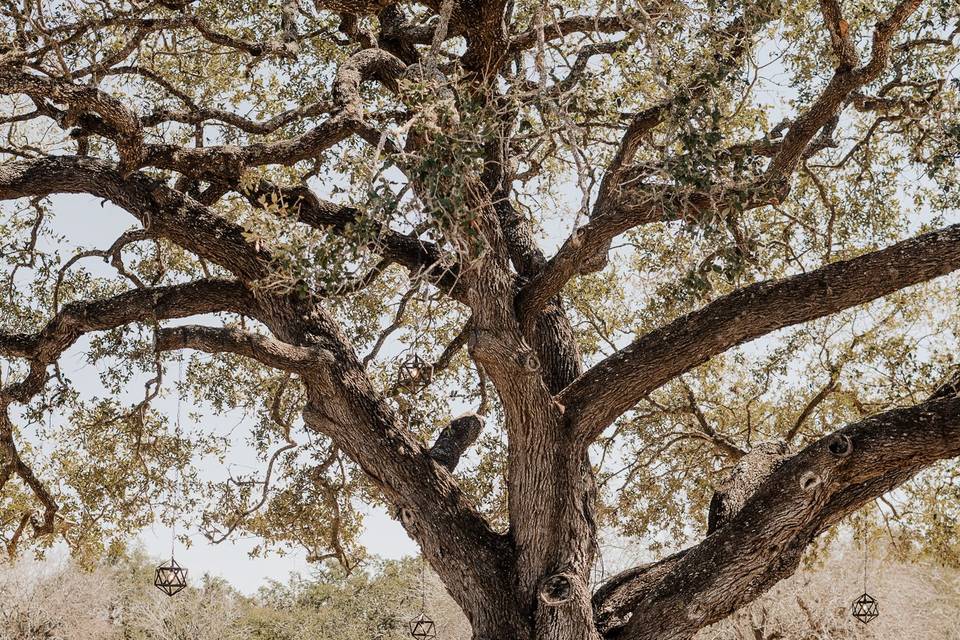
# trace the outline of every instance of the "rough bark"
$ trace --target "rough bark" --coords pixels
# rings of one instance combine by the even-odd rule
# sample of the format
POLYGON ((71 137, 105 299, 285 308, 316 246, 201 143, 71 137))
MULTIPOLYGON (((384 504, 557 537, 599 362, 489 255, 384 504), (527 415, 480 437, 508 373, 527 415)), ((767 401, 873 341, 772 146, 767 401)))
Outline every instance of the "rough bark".
POLYGON ((699 629, 728 615, 795 571, 807 546, 823 531, 870 500, 899 485, 937 460, 960 456, 960 396, 935 397, 918 405, 882 413, 823 437, 783 463, 762 484, 733 518, 698 545, 653 565, 623 572, 598 590, 594 601, 599 626, 606 637, 625 639, 687 640, 699 629))
POLYGON ((562 392, 558 398, 579 425, 585 437, 591 440, 616 418, 646 395, 668 381, 734 346, 788 326, 822 317, 870 301, 912 285, 950 273, 960 268, 960 225, 954 225, 848 260, 835 262, 808 273, 779 280, 762 282, 742 288, 638 339, 620 351, 597 364, 562 392))
MULTIPOLYGON (((666 3, 650 3, 635 14, 558 16, 548 25, 518 28, 505 0, 428 0, 422 21, 390 1, 314 0, 318 11, 336 11, 349 46, 330 73, 329 98, 293 107, 262 122, 198 102, 154 70, 124 63, 149 34, 188 31, 209 46, 251 57, 295 59, 301 40, 295 3, 282 3, 279 32, 247 39, 219 30, 188 9, 190 2, 163 2, 161 16, 97 16, 58 26, 31 40, 34 24, 26 19, 13 47, 0 48, 0 94, 28 96, 36 110, 4 121, 45 119, 78 143, 78 156, 48 155, 26 148, 0 167, 0 201, 80 192, 111 201, 139 221, 136 238, 164 240, 208 263, 224 278, 133 289, 105 299, 71 302, 34 332, 0 333, 0 356, 26 360, 28 373, 0 388, 0 487, 16 474, 45 508, 32 522, 35 536, 52 532, 58 506, 43 481, 20 455, 7 409, 40 393, 51 365, 84 334, 137 323, 156 328, 156 349, 235 354, 298 376, 306 389, 305 425, 328 438, 369 476, 468 617, 478 638, 680 640, 745 604, 794 570, 807 544, 838 519, 938 460, 960 455, 960 407, 955 379, 925 403, 881 414, 838 430, 778 464, 766 464, 719 501, 706 538, 697 546, 614 577, 591 596, 587 582, 596 556, 596 486, 588 449, 601 433, 649 393, 729 348, 788 326, 829 315, 960 269, 960 224, 795 276, 745 286, 651 332, 585 371, 562 291, 571 279, 606 266, 613 238, 629 230, 658 222, 724 220, 734 212, 782 202, 802 161, 826 147, 847 104, 863 110, 882 108, 866 91, 890 65, 894 38, 922 1, 903 0, 875 27, 869 59, 862 64, 837 1, 824 0, 820 7, 836 68, 826 85, 792 121, 763 137, 721 150, 729 156, 748 155, 766 163, 743 184, 678 185, 646 183, 634 161, 646 140, 680 108, 723 83, 753 46, 753 38, 786 7, 775 0, 748 3, 741 14, 710 30, 720 44, 687 86, 624 117, 623 135, 602 175, 588 219, 549 257, 542 252, 513 192, 518 103, 539 96, 510 68, 511 59, 578 33, 587 38, 630 32, 586 47, 554 90, 564 91, 579 82, 589 56, 616 53, 646 25, 671 17, 666 3), (345 237, 358 225, 370 229, 363 249, 377 255, 379 268, 397 264, 470 311, 464 335, 470 356, 497 389, 508 441, 508 532, 495 532, 461 489, 453 472, 484 426, 478 415, 453 419, 429 449, 412 434, 374 383, 319 291, 306 282, 289 282, 278 260, 218 205, 230 192, 295 224, 345 237), (420 229, 401 232, 354 206, 324 201, 290 170, 292 184, 249 183, 243 178, 265 166, 304 166, 354 136, 373 147, 407 178, 412 193, 425 203, 457 199, 470 218, 439 228, 438 238, 426 239, 420 229), (470 102, 496 109, 478 170, 454 177, 424 176, 411 169, 412 160, 431 151, 431 131, 402 86, 416 73, 440 84, 454 111, 470 102), (117 50, 81 68, 56 73, 48 61, 59 37, 67 44, 104 28, 123 26, 133 33, 117 50), (110 75, 148 79, 179 105, 140 115, 133 106, 98 87, 110 75), (194 325, 159 328, 160 321, 212 313, 257 320, 257 329, 194 325), (243 145, 204 145, 203 126, 211 121, 251 136, 243 145), (173 122, 197 129, 195 147, 158 142, 153 130, 173 122), (369 90, 398 101, 400 114, 368 113, 369 90), (437 53, 440 44, 461 36, 466 45, 452 66, 437 53), (119 161, 87 156, 92 137, 103 139, 119 161), (404 149, 389 134, 390 123, 407 126, 404 149), (454 91, 447 85, 457 64, 467 71, 454 91), (511 82, 531 91, 520 100, 505 89, 511 82), (377 15, 379 34, 365 26, 377 15)), ((697 413, 705 432, 749 470, 752 455, 718 437, 697 413)), ((441 131, 447 123, 434 113, 428 124, 441 131)))

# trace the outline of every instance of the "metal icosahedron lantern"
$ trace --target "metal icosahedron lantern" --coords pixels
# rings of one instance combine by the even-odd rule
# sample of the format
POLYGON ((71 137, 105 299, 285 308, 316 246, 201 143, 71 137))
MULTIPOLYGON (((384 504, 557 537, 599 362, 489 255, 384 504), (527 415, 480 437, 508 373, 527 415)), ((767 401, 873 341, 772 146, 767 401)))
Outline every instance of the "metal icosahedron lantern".
POLYGON ((877 600, 865 592, 858 598, 854 602, 852 606, 852 615, 864 624, 868 623, 878 617, 879 611, 877 600))
POLYGON ((172 557, 169 561, 157 567, 155 578, 155 586, 169 596, 172 596, 184 589, 187 584, 187 569, 181 567, 172 557))
POLYGON ((397 386, 409 392, 413 392, 428 382, 431 372, 431 368, 420 356, 415 354, 403 362, 400 366, 397 386))
POLYGON ((435 623, 423 613, 422 613, 409 622, 410 635, 414 638, 426 640, 433 640, 436 636, 435 627, 435 623))

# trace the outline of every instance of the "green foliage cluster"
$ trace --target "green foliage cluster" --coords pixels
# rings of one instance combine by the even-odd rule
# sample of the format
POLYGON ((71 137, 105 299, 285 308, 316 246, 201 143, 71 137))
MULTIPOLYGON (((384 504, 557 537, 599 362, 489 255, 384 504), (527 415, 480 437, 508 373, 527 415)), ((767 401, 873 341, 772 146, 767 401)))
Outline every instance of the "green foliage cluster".
MULTIPOLYGON (((383 149, 352 138, 307 162, 250 171, 244 182, 300 180, 365 213, 346 233, 325 233, 292 224, 292 204, 275 198, 259 210, 230 195, 218 204, 218 214, 243 225, 248 239, 276 255, 283 277, 264 286, 289 287, 303 283, 332 293, 327 304, 360 354, 372 356, 367 371, 425 443, 462 409, 488 408, 487 430, 457 472, 464 488, 496 526, 506 527, 505 437, 495 393, 461 350, 414 400, 396 386, 399 365, 412 353, 435 362, 467 321, 467 310, 388 265, 363 289, 350 285, 379 267, 376 225, 448 243, 441 249, 481 255, 471 193, 490 132, 509 128, 516 174, 510 202, 548 246, 580 222, 629 114, 672 97, 674 105, 634 160, 635 180, 654 190, 661 183, 691 191, 713 184, 735 193, 757 173, 761 157, 733 149, 765 135, 786 116, 808 106, 834 71, 829 39, 815 1, 784 2, 783 18, 760 32, 745 65, 729 71, 718 62, 730 45, 717 28, 737 15, 742 3, 686 0, 672 4, 671 17, 634 31, 614 54, 593 60, 576 83, 562 85, 583 42, 560 42, 512 65, 502 81, 501 104, 470 94, 457 65, 448 65, 444 87, 414 77, 395 95, 368 84, 361 88, 369 124, 385 132, 382 145, 399 145, 405 136, 423 137, 423 152, 383 161, 383 149), (405 130, 393 120, 415 106, 422 115, 405 130), (399 163, 425 187, 416 194, 396 170, 399 163), (695 95, 670 94, 699 77, 695 95), (447 109, 451 93, 457 96, 456 118, 447 109)), ((185 512, 215 539, 231 529, 263 538, 256 554, 298 545, 317 559, 333 555, 349 568, 363 558, 361 503, 384 503, 368 479, 330 442, 303 429, 296 416, 305 401, 297 380, 233 355, 194 355, 180 363, 153 353, 152 327, 139 326, 100 333, 76 346, 77 371, 65 367, 15 423, 23 451, 43 477, 56 478, 65 538, 88 563, 120 549, 139 527, 185 512), (281 453, 262 510, 241 518, 260 499, 266 461, 291 439, 298 447, 281 453), (242 424, 244 429, 208 429, 213 420, 242 424)), ((955 220, 960 200, 960 86, 952 50, 934 49, 898 71, 918 84, 894 90, 900 98, 933 101, 922 118, 906 108, 890 121, 849 109, 832 145, 804 162, 784 203, 721 216, 644 225, 617 239, 608 269, 572 280, 562 294, 588 365, 611 353, 629 340, 742 285, 808 270, 955 220), (932 97, 924 83, 950 78, 932 97)), ((701 420, 741 449, 795 431, 794 446, 877 411, 918 401, 935 386, 958 351, 957 277, 949 277, 726 353, 654 393, 613 427, 592 451, 601 491, 601 525, 659 549, 699 535, 714 482, 734 460, 703 432, 701 420)), ((4 203, 0 217, 1 324, 4 331, 35 331, 64 303, 118 293, 132 276, 149 284, 170 284, 221 272, 165 242, 136 242, 123 248, 126 279, 95 258, 66 264, 79 251, 104 248, 103 239, 74 234, 77 199, 4 203)), ((331 80, 350 49, 338 45, 337 17, 307 10, 298 19, 305 38, 296 58, 253 57, 211 44, 190 31, 143 40, 136 58, 196 102, 265 119, 295 106, 330 100, 331 80)), ((905 554, 934 556, 960 566, 960 497, 956 466, 941 465, 891 495, 880 510, 905 554)), ((275 16, 277 3, 264 0, 199 2, 196 15, 235 37, 256 39, 275 16)), ((103 86, 142 113, 179 106, 163 88, 132 74, 111 76, 103 86)), ((69 67, 121 46, 124 29, 112 26, 85 34, 63 50, 69 67)), ((939 36, 960 18, 955 0, 926 2, 908 30, 914 37, 939 36)), ((264 143, 302 134, 317 122, 308 118, 261 137, 220 125, 207 126, 208 143, 264 143)), ((892 4, 889 0, 857 0, 843 3, 851 32, 864 36, 892 4)), ((0 529, 12 530, 32 498, 13 480, 0 498, 0 529)), ((277 588, 277 598, 341 598, 358 584, 353 576, 331 585, 277 588)), ((74 141, 36 128, 17 131, 29 144, 53 152, 70 151, 74 141)), ((517 0, 512 11, 519 31, 543 19, 543 2, 517 0)), ((57 4, 50 25, 97 15, 95 6, 57 4)), ((187 146, 195 129, 172 124, 156 131, 157 142, 187 146)), ((285 616, 281 607, 250 614, 265 630, 285 616)), ((564 3, 563 11, 592 11, 607 5, 581 0, 564 3)), ((93 227, 113 218, 84 199, 93 227)), ((23 376, 23 363, 3 363, 3 382, 23 376)), ((4 102, 4 112, 21 113, 28 106, 4 102)), ((374 631, 357 615, 355 633, 374 631)), ((464 40, 453 39, 445 50, 459 52, 464 40)), ((644 2, 626 2, 623 9, 643 9, 644 2)))
MULTIPOLYGON (((0 640, 37 640, 53 638, 96 640, 303 640, 322 638, 333 640, 401 640, 408 637, 407 622, 421 611, 423 593, 420 577, 420 563, 416 558, 393 561, 370 560, 364 568, 347 573, 333 563, 319 565, 308 575, 292 574, 286 582, 269 582, 252 595, 244 595, 222 579, 205 576, 191 576, 191 586, 171 599, 152 587, 153 560, 137 551, 105 560, 84 571, 70 563, 59 565, 53 562, 0 565, 0 595, 5 603, 0 616, 0 640)), ((451 602, 440 591, 436 578, 428 574, 426 585, 427 605, 443 631, 458 634, 463 623, 451 602)))
MULTIPOLYGON (((286 582, 271 581, 252 595, 243 595, 221 578, 193 577, 191 587, 170 599, 151 586, 153 560, 137 551, 101 562, 90 571, 51 561, 0 565, 0 595, 5 605, 0 611, 0 640, 212 640, 402 640, 407 637, 406 622, 421 611, 420 561, 414 558, 392 561, 372 560, 363 569, 347 574, 332 564, 318 566, 308 577, 293 573, 286 582)), ((862 549, 849 542, 835 542, 825 547, 822 561, 814 562, 735 615, 700 632, 696 640, 804 640, 814 633, 833 638, 858 638, 864 630, 849 616, 849 602, 860 594, 862 549)), ((953 637, 960 629, 960 571, 931 563, 909 564, 897 560, 894 548, 874 531, 867 535, 871 539, 868 590, 880 600, 882 617, 869 630, 877 640, 922 640, 953 637)), ((470 627, 433 574, 426 573, 426 613, 437 622, 438 636, 447 640, 468 640, 470 627)))

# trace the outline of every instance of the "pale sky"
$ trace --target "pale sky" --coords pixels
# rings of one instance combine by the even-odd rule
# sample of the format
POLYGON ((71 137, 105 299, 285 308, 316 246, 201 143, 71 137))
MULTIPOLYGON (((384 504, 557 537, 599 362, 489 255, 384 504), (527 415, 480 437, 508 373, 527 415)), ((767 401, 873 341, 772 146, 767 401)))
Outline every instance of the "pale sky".
MULTIPOLYGON (((263 558, 250 558, 247 553, 257 542, 252 539, 231 539, 218 545, 211 544, 198 531, 192 531, 190 549, 177 544, 176 557, 196 577, 206 573, 223 577, 242 592, 251 593, 268 580, 286 580, 291 572, 309 572, 302 550, 283 557, 273 554, 263 558)), ((125 230, 139 226, 133 217, 110 204, 88 196, 54 196, 54 226, 56 232, 70 237, 71 247, 60 246, 65 261, 77 246, 104 249, 125 230)), ((370 553, 386 558, 396 558, 417 553, 418 549, 399 524, 381 509, 367 509, 362 542, 370 553)), ((83 355, 85 342, 81 341, 65 354, 62 360, 65 372, 83 394, 102 393, 94 366, 86 364, 83 355)), ((141 532, 140 539, 148 552, 159 558, 167 558, 170 548, 170 531, 159 523, 141 532)), ((770 103, 772 107, 771 120, 788 111, 785 102, 796 93, 790 87, 760 83, 757 97, 770 103)), ((236 427, 237 416, 205 417, 202 425, 191 425, 186 410, 182 412, 184 427, 227 433, 236 427)), ((255 460, 251 448, 240 442, 231 453, 232 463, 255 465, 262 471, 263 463, 255 460)), ((777 76, 777 52, 768 45, 758 52, 759 62, 765 67, 764 75, 777 76)), ((607 547, 611 565, 627 555, 634 556, 641 545, 633 543, 627 548, 607 547)), ((94 273, 115 276, 114 271, 97 259, 84 260, 82 266, 94 273)), ((209 479, 226 477, 226 468, 212 461, 203 468, 209 479)), ((154 406, 173 415, 176 410, 176 400, 170 397, 157 400, 154 406)), ((554 245, 568 230, 552 229, 546 245, 554 245)), ((143 391, 138 383, 131 384, 130 400, 143 391)), ((571 187, 570 200, 572 207, 579 201, 579 193, 571 187)), ((242 427, 235 432, 239 441, 245 435, 242 427)), ((41 244, 40 249, 51 250, 51 246, 41 244)))
MULTIPOLYGON (((248 553, 257 542, 250 538, 232 538, 218 545, 211 544, 199 531, 191 531, 181 524, 177 527, 179 535, 186 531, 191 538, 191 548, 176 545, 176 558, 196 576, 206 573, 223 577, 242 592, 252 593, 267 580, 285 580, 291 572, 309 573, 304 552, 299 550, 282 557, 275 554, 262 558, 250 558, 248 553)), ((66 261, 78 246, 101 249, 108 247, 124 230, 140 225, 130 214, 112 205, 86 195, 53 196, 53 228, 57 233, 68 236, 70 244, 57 246, 66 261)), ((381 509, 364 508, 366 528, 360 539, 370 553, 386 558, 395 558, 418 553, 417 547, 400 525, 381 509)), ((247 429, 237 426, 239 415, 215 416, 206 411, 201 424, 193 424, 187 414, 196 407, 184 407, 181 413, 181 423, 187 433, 194 430, 224 434, 233 432, 235 444, 230 451, 228 462, 244 471, 263 468, 263 463, 256 460, 252 449, 243 443, 247 429)), ((62 356, 61 363, 64 372, 84 396, 104 394, 97 375, 103 364, 89 365, 85 358, 86 339, 82 339, 62 356)), ((147 552, 160 558, 169 557, 171 541, 170 529, 158 523, 142 532, 140 539, 147 552)), ((98 258, 90 258, 73 267, 113 277, 116 273, 98 258)), ((207 479, 226 478, 226 466, 218 465, 215 460, 206 460, 202 468, 207 479)), ((176 414, 176 398, 166 397, 154 400, 153 407, 172 416, 176 414)), ((142 397, 142 384, 134 382, 129 385, 131 403, 142 397)), ((51 250, 49 243, 45 246, 41 243, 40 250, 51 250)), ((194 317, 183 322, 204 322, 194 317)), ((166 376, 177 374, 168 367, 166 376)))

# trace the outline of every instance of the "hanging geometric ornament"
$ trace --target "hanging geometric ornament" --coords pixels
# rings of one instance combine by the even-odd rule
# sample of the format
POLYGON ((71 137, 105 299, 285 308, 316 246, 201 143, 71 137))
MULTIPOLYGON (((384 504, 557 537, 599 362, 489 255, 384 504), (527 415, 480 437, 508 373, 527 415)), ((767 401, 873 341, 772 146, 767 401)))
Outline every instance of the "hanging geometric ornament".
POLYGON ((866 535, 866 526, 865 522, 862 533, 863 555, 863 594, 854 601, 851 608, 851 612, 854 617, 862 623, 866 624, 878 617, 879 613, 878 601, 872 596, 867 593, 868 549, 866 535))
POLYGON ((154 584, 159 589, 171 597, 182 590, 187 586, 187 569, 181 567, 172 556, 169 561, 157 567, 154 584))
POLYGON ((852 615, 861 622, 867 624, 879 616, 878 601, 866 592, 854 601, 852 607, 852 615))
POLYGON ((431 640, 436 637, 435 628, 435 623, 422 612, 418 616, 409 622, 410 635, 414 638, 425 640, 431 640))
POLYGON ((428 382, 431 375, 431 367, 419 355, 414 354, 402 363, 399 369, 397 386, 409 392, 414 392, 428 382))
MULTIPOLYGON (((171 557, 169 561, 160 565, 156 568, 154 585, 170 597, 178 593, 187 586, 187 569, 183 568, 175 561, 174 556, 176 537, 176 519, 171 525, 171 557)), ((176 433, 180 434, 180 420, 182 400, 182 393, 178 393, 176 420, 176 433)), ((179 388, 183 378, 182 361, 179 362, 179 388)), ((173 487, 178 488, 183 480, 178 468, 177 481, 173 487)))
POLYGON ((422 555, 420 559, 421 597, 421 611, 419 615, 409 622, 409 630, 412 637, 419 640, 432 640, 436 637, 435 624, 425 613, 426 601, 425 564, 422 555))

